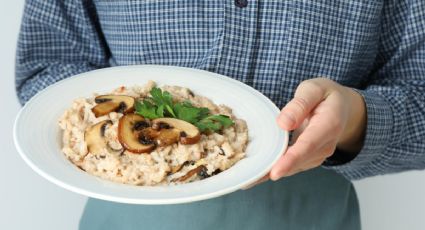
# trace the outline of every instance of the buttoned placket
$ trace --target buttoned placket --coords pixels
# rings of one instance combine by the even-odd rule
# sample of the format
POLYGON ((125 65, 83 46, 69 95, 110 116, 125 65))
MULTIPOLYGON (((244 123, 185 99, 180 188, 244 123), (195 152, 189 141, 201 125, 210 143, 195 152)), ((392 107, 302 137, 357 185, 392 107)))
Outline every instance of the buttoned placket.
POLYGON ((243 8, 247 7, 248 3, 248 0, 235 0, 235 5, 241 8, 243 8))
POLYGON ((258 1, 253 1, 249 2, 246 0, 236 0, 234 1, 226 1, 225 6, 223 48, 222 48, 217 72, 230 76, 247 84, 252 85, 254 76, 253 69, 257 54, 256 49, 257 44, 258 18, 258 1))

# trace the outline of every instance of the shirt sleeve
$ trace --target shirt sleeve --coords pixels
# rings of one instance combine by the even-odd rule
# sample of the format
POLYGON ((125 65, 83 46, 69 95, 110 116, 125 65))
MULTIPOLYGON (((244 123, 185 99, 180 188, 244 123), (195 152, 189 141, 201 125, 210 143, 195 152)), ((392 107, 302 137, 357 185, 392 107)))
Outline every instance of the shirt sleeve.
POLYGON ((49 85, 72 75, 108 66, 108 51, 106 47, 106 43, 101 35, 95 9, 90 1, 68 1, 42 0, 36 1, 30 0, 26 2, 18 42, 16 61, 15 82, 17 95, 21 104, 25 104, 35 94, 49 85))
POLYGON ((376 59, 374 71, 363 89, 356 89, 364 98, 367 109, 367 128, 363 148, 354 159, 349 162, 335 165, 325 162, 325 167, 335 170, 349 179, 357 179, 382 174, 425 168, 425 1, 387 1, 383 9, 380 44, 378 55, 376 59))

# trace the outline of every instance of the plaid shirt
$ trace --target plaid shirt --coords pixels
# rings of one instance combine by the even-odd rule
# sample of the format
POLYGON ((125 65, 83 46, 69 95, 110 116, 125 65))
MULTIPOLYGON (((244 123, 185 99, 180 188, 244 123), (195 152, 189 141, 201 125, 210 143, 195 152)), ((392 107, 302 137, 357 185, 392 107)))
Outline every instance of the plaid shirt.
POLYGON ((326 0, 309 1, 299 0, 283 1, 279 0, 249 1, 246 7, 243 1, 160 0, 134 1, 72 1, 41 0, 37 1, 27 1, 18 44, 16 75, 16 85, 19 99, 22 104, 46 86, 75 74, 109 66, 147 64, 175 65, 202 69, 229 76, 254 87, 266 95, 280 107, 290 100, 296 87, 301 81, 317 76, 324 76, 359 91, 365 99, 368 117, 364 146, 356 158, 347 163, 328 167, 335 170, 351 180, 369 176, 425 167, 425 1, 419 0, 330 1, 326 0))

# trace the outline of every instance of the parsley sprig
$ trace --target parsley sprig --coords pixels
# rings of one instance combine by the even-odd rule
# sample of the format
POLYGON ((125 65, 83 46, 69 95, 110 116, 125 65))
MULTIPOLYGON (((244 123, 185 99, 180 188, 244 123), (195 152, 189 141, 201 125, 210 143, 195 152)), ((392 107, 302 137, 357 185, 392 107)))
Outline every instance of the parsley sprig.
POLYGON ((216 132, 224 128, 226 128, 234 124, 234 121, 228 116, 220 114, 211 114, 209 109, 205 107, 196 107, 192 105, 190 101, 177 102, 173 102, 172 96, 169 92, 160 90, 162 89, 155 87, 150 92, 150 96, 140 101, 136 101, 135 107, 136 113, 149 119, 168 117, 180 119, 188 122, 196 126, 202 132, 216 132))

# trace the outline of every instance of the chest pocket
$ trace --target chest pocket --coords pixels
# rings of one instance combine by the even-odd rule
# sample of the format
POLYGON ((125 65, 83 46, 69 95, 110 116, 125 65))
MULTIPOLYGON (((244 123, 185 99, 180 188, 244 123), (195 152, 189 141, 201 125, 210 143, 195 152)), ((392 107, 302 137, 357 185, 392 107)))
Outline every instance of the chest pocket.
POLYGON ((222 38, 223 28, 223 17, 224 13, 220 1, 190 1, 175 0, 169 1, 96 1, 96 7, 102 28, 116 65, 145 64, 154 64, 173 65, 202 68, 214 65, 216 53, 222 38))
POLYGON ((376 56, 378 46, 380 30, 380 20, 383 2, 378 0, 374 1, 360 0, 362 1, 298 1, 294 6, 289 39, 288 44, 288 70, 297 72, 299 76, 309 77, 314 76, 327 76, 345 85, 356 86, 360 83, 359 78, 366 77, 373 63, 376 56))

